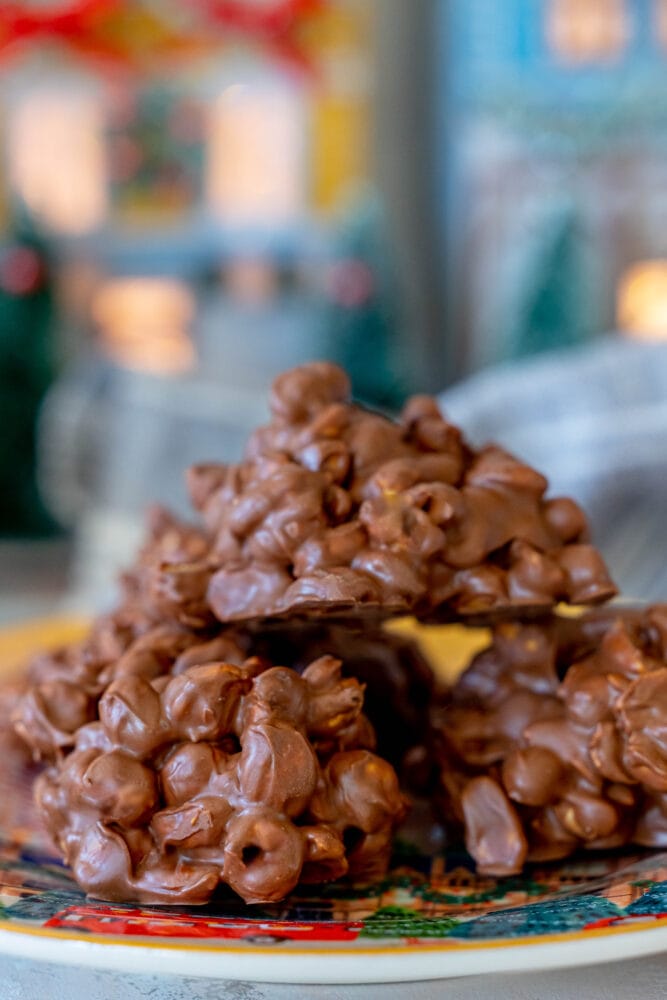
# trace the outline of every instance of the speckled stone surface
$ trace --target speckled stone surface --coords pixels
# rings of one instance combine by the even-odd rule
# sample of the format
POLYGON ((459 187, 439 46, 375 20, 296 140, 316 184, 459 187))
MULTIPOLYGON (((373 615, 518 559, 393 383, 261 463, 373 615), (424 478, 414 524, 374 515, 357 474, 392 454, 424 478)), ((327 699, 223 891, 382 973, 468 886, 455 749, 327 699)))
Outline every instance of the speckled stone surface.
POLYGON ((494 1000, 565 1000, 570 997, 588 1000, 662 1000, 667 972, 667 955, 602 966, 592 966, 569 970, 469 978, 417 983, 380 984, 368 986, 306 986, 255 984, 247 982, 218 982, 199 979, 143 976, 85 970, 0 957, 0 994, 4 1000, 150 1000, 473 1000, 493 996, 494 1000))

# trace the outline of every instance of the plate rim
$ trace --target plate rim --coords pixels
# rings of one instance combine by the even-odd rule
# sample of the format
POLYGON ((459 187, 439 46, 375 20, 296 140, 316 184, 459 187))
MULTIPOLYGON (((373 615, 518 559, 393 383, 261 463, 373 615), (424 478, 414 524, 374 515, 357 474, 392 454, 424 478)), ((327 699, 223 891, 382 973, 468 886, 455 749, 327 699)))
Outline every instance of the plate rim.
POLYGON ((655 954, 667 950, 667 926, 637 926, 611 928, 600 939, 601 946, 590 952, 590 936, 570 932, 548 936, 559 940, 536 938, 499 939, 481 942, 457 942, 455 947, 447 949, 432 945, 419 948, 398 945, 387 950, 347 949, 284 950, 196 947, 189 944, 179 947, 143 941, 91 940, 75 936, 64 940, 58 935, 32 934, 32 928, 0 928, 0 953, 43 962, 120 972, 266 983, 292 983, 296 985, 337 985, 412 982, 505 972, 524 972, 601 964, 655 954), (489 968, 482 960, 485 954, 493 960, 489 968))
MULTIPOLYGON (((667 921, 636 919, 630 924, 480 940, 399 938, 327 943, 304 946, 291 940, 286 947, 229 940, 203 941, 96 935, 22 924, 0 919, 0 954, 60 965, 146 974, 266 983, 292 983, 300 985, 366 984, 447 979, 453 977, 506 972, 534 971, 592 965, 667 952, 667 921)), ((26 639, 35 640, 35 626, 53 630, 50 641, 39 643, 41 649, 83 630, 85 620, 57 613, 45 619, 31 619, 11 628, 0 628, 0 640, 10 638, 25 649, 22 659, 30 650, 24 646, 26 639)))
POLYGON ((65 965, 143 974, 305 985, 342 985, 434 980, 491 973, 533 971, 593 965, 667 952, 667 926, 644 920, 631 925, 531 936, 470 941, 423 942, 398 940, 395 944, 379 943, 376 947, 353 945, 286 949, 248 944, 238 947, 224 943, 130 939, 112 936, 80 935, 44 928, 22 927, 0 920, 0 954, 65 965), (592 938, 602 945, 590 952, 592 938))

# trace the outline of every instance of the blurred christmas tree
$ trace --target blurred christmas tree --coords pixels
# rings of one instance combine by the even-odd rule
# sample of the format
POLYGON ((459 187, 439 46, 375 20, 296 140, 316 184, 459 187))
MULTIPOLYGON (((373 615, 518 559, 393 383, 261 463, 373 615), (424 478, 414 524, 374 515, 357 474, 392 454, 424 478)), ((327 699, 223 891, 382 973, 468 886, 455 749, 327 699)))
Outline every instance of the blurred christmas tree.
POLYGON ((585 341, 591 334, 591 328, 588 301, 593 283, 590 272, 590 262, 587 254, 576 207, 568 200, 552 211, 540 231, 540 238, 530 257, 530 272, 525 279, 522 291, 522 302, 514 335, 511 339, 512 355, 516 357, 572 346, 585 341))
POLYGON ((36 485, 36 423, 40 405, 53 373, 53 302, 51 274, 46 243, 23 218, 15 221, 4 244, 0 248, 0 418, 2 422, 0 437, 0 535, 40 535, 52 533, 54 525, 43 505, 36 485))
POLYGON ((326 339, 328 356, 349 371, 355 398, 364 403, 390 409, 398 408, 409 391, 409 380, 404 373, 405 367, 397 356, 396 343, 399 327, 397 300, 398 294, 380 209, 376 200, 369 197, 353 204, 348 210, 340 226, 335 259, 330 272, 326 321, 326 339))

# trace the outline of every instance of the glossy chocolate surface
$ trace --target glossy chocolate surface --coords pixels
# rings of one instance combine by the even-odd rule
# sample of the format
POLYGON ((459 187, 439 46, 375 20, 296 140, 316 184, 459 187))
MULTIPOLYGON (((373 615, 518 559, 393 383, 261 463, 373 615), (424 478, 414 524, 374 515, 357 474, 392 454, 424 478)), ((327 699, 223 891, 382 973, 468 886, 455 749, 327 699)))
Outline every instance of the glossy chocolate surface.
POLYGON ((248 903, 282 900, 301 881, 326 881, 346 875, 364 880, 382 873, 388 864, 393 829, 406 811, 394 769, 372 752, 375 734, 362 713, 363 687, 354 679, 341 677, 341 662, 328 655, 311 662, 302 673, 251 656, 236 663, 219 661, 216 640, 165 653, 163 634, 149 632, 131 644, 115 665, 112 678, 84 714, 77 702, 67 718, 59 698, 38 716, 34 689, 24 699, 14 718, 18 729, 41 754, 49 737, 52 762, 36 783, 36 799, 43 819, 80 885, 92 895, 114 900, 174 903, 204 903, 221 883, 228 885, 248 903))
POLYGON ((550 608, 558 601, 592 605, 616 593, 599 553, 589 544, 585 515, 571 499, 546 497, 547 481, 537 472, 493 444, 476 451, 440 413, 433 398, 413 396, 397 422, 351 403, 347 375, 331 363, 317 362, 288 371, 275 381, 271 393, 272 423, 254 432, 239 465, 205 464, 188 470, 190 498, 204 523, 188 526, 155 509, 146 543, 134 568, 125 577, 125 594, 153 620, 167 619, 194 628, 207 627, 214 617, 224 623, 262 622, 293 618, 387 616, 408 612, 442 621, 474 616, 525 615, 550 608))
POLYGON ((189 470, 191 496, 214 540, 209 557, 215 568, 207 588, 208 604, 223 623, 293 615, 346 614, 372 610, 385 615, 403 611, 445 619, 490 612, 523 612, 552 606, 556 602, 597 603, 615 592, 599 554, 588 543, 585 516, 573 501, 563 498, 547 499, 545 478, 494 445, 475 451, 467 445, 459 429, 446 421, 432 398, 417 396, 408 401, 398 423, 352 404, 348 379, 338 367, 322 361, 288 371, 274 382, 271 395, 272 423, 253 434, 242 463, 232 466, 207 465, 189 470))
POLYGON ((490 646, 475 657, 441 708, 434 712, 439 772, 438 801, 449 822, 462 824, 468 849, 484 872, 503 874, 519 871, 524 861, 564 857, 580 848, 606 848, 631 843, 660 847, 667 845, 667 606, 656 606, 645 611, 626 613, 610 609, 575 621, 551 619, 530 625, 510 623, 497 626, 490 646))
MULTIPOLYGON (((475 451, 428 397, 413 397, 397 422, 351 403, 348 377, 333 364, 318 361, 284 373, 271 386, 271 423, 253 433, 240 464, 202 464, 188 471, 188 487, 200 523, 188 525, 158 507, 151 511, 144 545, 123 579, 119 609, 98 619, 84 641, 34 659, 12 716, 14 730, 46 768, 36 786, 38 807, 80 884, 92 894, 113 900, 200 903, 225 883, 251 903, 282 899, 300 881, 374 877, 386 869, 393 830, 406 810, 394 768, 407 755, 411 771, 426 788, 430 763, 425 745, 433 683, 428 666, 410 643, 381 631, 381 619, 408 612, 433 621, 526 617, 550 611, 558 601, 595 605, 616 593, 577 505, 567 498, 548 498, 545 477, 494 445, 475 451), (362 710, 365 689, 380 743, 362 710)), ((625 836, 627 811, 641 818, 645 843, 662 807, 656 795, 642 814, 634 788, 661 771, 667 789, 667 742, 646 706, 664 696, 657 680, 629 693, 601 670, 579 684, 582 636, 556 639, 549 627, 498 626, 493 646, 462 679, 439 721, 440 798, 466 828, 471 849, 488 870, 515 871, 527 856, 625 836), (552 662, 558 640, 579 655, 569 695, 552 662)), ((601 621, 586 639, 593 651, 601 631, 605 658, 614 628, 601 621)))

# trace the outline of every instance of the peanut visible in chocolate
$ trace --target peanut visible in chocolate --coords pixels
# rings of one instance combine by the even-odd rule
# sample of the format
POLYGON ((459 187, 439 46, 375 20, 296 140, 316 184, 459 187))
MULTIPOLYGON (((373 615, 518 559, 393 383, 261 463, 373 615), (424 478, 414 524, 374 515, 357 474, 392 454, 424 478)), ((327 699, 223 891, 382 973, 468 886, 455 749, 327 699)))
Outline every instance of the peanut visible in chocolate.
POLYGON ((641 612, 597 612, 573 621, 552 619, 529 625, 506 623, 496 627, 490 647, 477 655, 434 717, 440 774, 438 797, 441 809, 451 822, 462 823, 467 846, 482 871, 497 874, 517 873, 525 861, 562 858, 581 848, 606 848, 631 843, 662 847, 667 841, 667 825, 664 796, 667 792, 667 609, 660 605, 641 612))
MULTIPOLYGON (((93 707, 90 720, 49 718, 49 726, 34 727, 33 747, 41 753, 45 747, 56 760, 37 780, 36 797, 43 820, 83 889, 105 899, 160 903, 204 903, 223 882, 250 903, 276 901, 285 897, 301 879, 319 881, 342 877, 371 878, 387 869, 393 830, 406 811, 393 767, 371 752, 373 733, 362 715, 363 687, 354 679, 341 677, 341 662, 328 655, 312 662, 301 673, 252 657, 235 664, 215 658, 227 642, 221 639, 202 644, 176 643, 170 660, 162 660, 162 673, 118 670, 93 707)), ((34 692, 17 715, 19 729, 27 736, 36 717, 34 692)), ((142 659, 151 648, 149 632, 126 650, 121 659, 142 659)))

